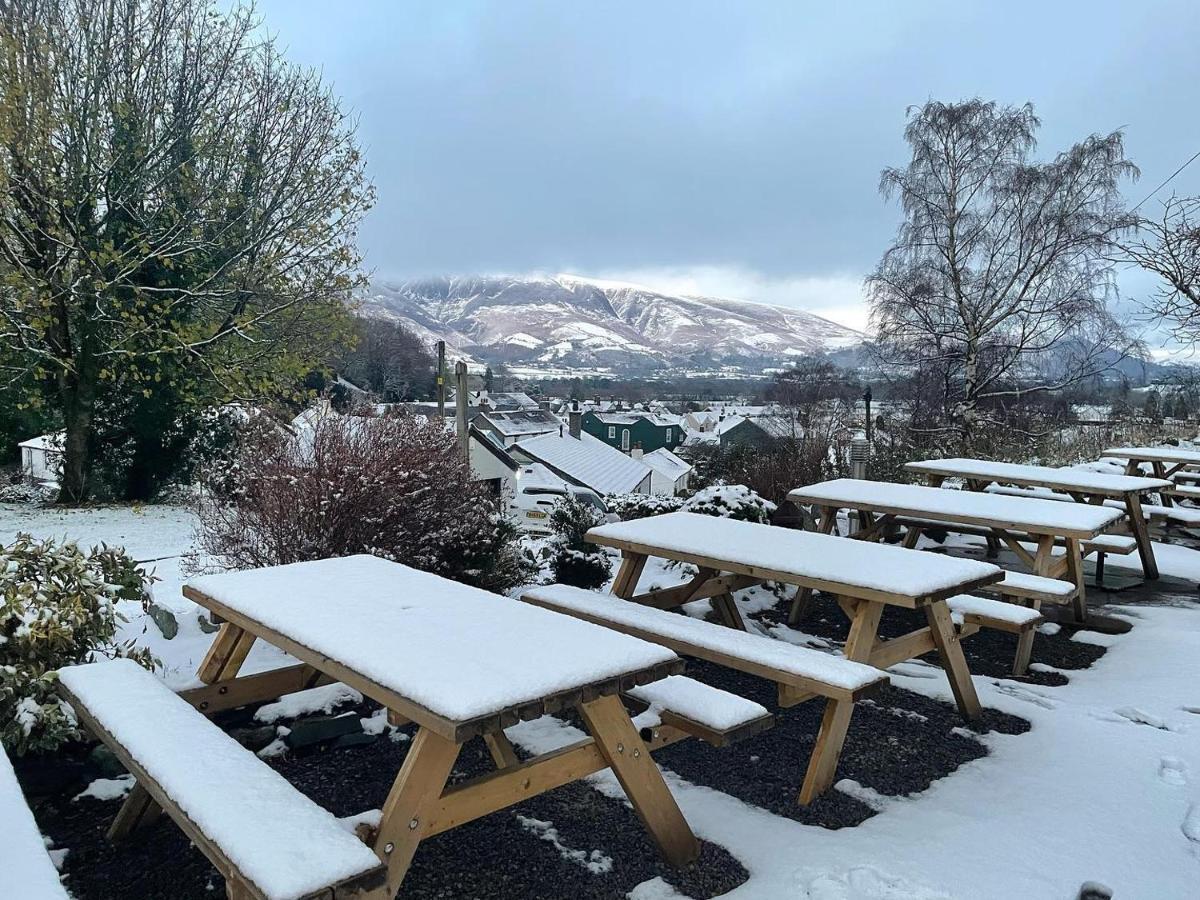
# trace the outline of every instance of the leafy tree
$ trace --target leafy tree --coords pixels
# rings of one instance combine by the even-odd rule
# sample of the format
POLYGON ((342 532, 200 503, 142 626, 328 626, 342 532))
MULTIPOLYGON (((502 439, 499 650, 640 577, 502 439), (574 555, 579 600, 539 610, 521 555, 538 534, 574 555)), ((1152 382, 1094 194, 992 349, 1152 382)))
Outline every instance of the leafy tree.
POLYGON ((1121 132, 1090 136, 1044 163, 1032 158, 1039 122, 1030 106, 1004 107, 974 98, 960 103, 929 102, 911 112, 905 134, 912 156, 907 166, 882 171, 881 193, 898 197, 905 216, 894 241, 867 282, 873 322, 880 334, 878 349, 885 362, 921 372, 926 384, 938 387, 942 409, 937 427, 953 433, 962 447, 982 423, 1001 420, 1004 403, 1071 385, 1106 368, 1131 346, 1104 303, 1114 281, 1109 255, 1117 235, 1133 221, 1120 207, 1120 182, 1137 171, 1125 157, 1121 132))
POLYGON ((10 351, 2 358, 8 391, 28 376, 51 385, 44 398, 63 420, 65 439, 60 501, 80 502, 90 494, 95 453, 114 442, 131 442, 139 484, 155 480, 144 462, 172 451, 156 439, 198 406, 284 394, 347 333, 346 299, 361 280, 354 243, 357 225, 372 200, 352 125, 316 73, 287 63, 250 8, 202 0, 12 0, 0 8, 0 336, 10 351))

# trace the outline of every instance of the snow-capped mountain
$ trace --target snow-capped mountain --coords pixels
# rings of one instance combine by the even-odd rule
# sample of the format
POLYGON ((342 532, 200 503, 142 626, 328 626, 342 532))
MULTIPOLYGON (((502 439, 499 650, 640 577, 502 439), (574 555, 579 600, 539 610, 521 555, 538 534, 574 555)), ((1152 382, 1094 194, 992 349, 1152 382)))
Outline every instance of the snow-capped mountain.
POLYGON ((805 311, 729 299, 671 294, 632 284, 560 275, 532 277, 484 276, 374 282, 363 299, 364 314, 400 320, 428 340, 444 339, 453 350, 487 362, 497 361, 536 368, 611 369, 628 373, 662 369, 708 369, 730 367, 749 372, 784 364, 795 357, 855 346, 866 340, 866 335, 805 311))

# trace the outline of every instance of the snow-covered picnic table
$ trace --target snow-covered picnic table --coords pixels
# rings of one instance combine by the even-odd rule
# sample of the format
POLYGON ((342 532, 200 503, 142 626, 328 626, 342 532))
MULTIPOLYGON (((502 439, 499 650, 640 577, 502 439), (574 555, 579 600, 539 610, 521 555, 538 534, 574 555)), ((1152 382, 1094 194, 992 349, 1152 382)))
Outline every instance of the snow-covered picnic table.
POLYGON ((184 585, 184 593, 224 622, 198 674, 209 687, 184 695, 206 711, 268 699, 328 679, 345 683, 388 708, 393 719, 409 719, 419 727, 370 842, 387 867, 388 890, 397 891, 420 840, 610 766, 665 857, 675 865, 692 861, 699 846, 619 699, 619 692, 680 672, 683 660, 665 647, 371 556, 356 556, 199 577, 184 585), (519 763, 504 735, 503 727, 575 705, 592 735, 573 755, 558 753, 519 763), (505 767, 485 778, 448 788, 447 780, 463 742, 482 734, 505 767), (300 660, 299 666, 238 679, 238 670, 255 640, 266 640, 300 660))
MULTIPOLYGON (((1104 449, 1102 457, 1125 460, 1125 470, 1127 475, 1140 474, 1143 464, 1148 465, 1155 476, 1161 479, 1170 479, 1186 470, 1200 469, 1200 451, 1189 450, 1176 447, 1120 447, 1104 449)), ((1184 487, 1173 483, 1171 489, 1162 494, 1163 505, 1171 507, 1173 494, 1186 499, 1196 499, 1198 495, 1195 488, 1184 487)))
POLYGON ((960 710, 974 719, 981 709, 945 599, 1003 579, 1002 569, 988 563, 948 557, 935 557, 892 546, 845 540, 829 535, 684 512, 679 512, 593 527, 587 534, 588 541, 622 551, 623 562, 611 590, 619 597, 665 610, 707 597, 728 626, 746 630, 732 593, 768 580, 833 593, 852 622, 845 657, 883 668, 937 649, 940 654, 960 710), (637 593, 638 582, 649 556, 697 565, 699 572, 684 585, 637 593), (880 617, 886 604, 925 610, 929 626, 885 643, 877 640, 880 617))
MULTIPOLYGON (((834 530, 839 509, 847 509, 859 512, 861 527, 851 535, 861 541, 881 540, 895 523, 906 526, 905 547, 915 547, 923 530, 940 529, 984 534, 1001 540, 1038 576, 1069 581, 1074 585, 1073 605, 1077 621, 1087 620, 1086 593, 1082 560, 1084 542, 1101 540, 1124 517, 1121 510, 1087 504, 1069 504, 1051 500, 966 491, 957 491, 928 486, 875 482, 853 479, 838 479, 791 490, 788 498, 798 504, 815 506, 819 512, 819 529, 826 534, 834 530), (1021 541, 1035 541, 1037 550, 1031 554, 1021 541), (1053 551, 1060 543, 1066 551, 1056 556, 1053 551)), ((802 608, 804 598, 798 597, 795 611, 802 608)))
POLYGON ((965 458, 949 458, 907 463, 905 469, 924 475, 930 487, 939 487, 947 477, 963 479, 968 490, 982 491, 992 484, 1022 487, 1044 488, 1067 495, 1077 502, 1103 505, 1106 500, 1115 500, 1123 504, 1129 528, 1136 542, 1145 577, 1152 580, 1159 577, 1146 515, 1141 502, 1141 494, 1169 490, 1174 484, 1165 478, 1153 478, 1130 475, 1113 475, 1077 469, 1068 469, 965 458))

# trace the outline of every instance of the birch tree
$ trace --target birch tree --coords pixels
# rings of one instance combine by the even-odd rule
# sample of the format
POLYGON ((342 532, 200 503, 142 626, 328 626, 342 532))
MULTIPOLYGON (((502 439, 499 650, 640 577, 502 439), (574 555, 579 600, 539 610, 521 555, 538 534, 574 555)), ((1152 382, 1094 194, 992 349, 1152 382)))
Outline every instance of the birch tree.
POLYGON ((1132 345, 1108 310, 1114 271, 1105 256, 1118 233, 1131 222, 1120 202, 1119 185, 1138 171, 1125 156, 1121 133, 1092 135, 1044 163, 1033 159, 1039 122, 1031 105, 1009 108, 975 99, 959 103, 930 102, 911 111, 904 136, 912 152, 908 166, 883 170, 880 193, 898 199, 905 216, 894 241, 866 283, 882 359, 938 387, 943 412, 937 425, 965 449, 981 424, 999 419, 1004 404, 1070 385, 1101 372, 1132 345))
POLYGON ((65 429, 61 501, 80 502, 88 496, 101 397, 160 399, 166 391, 185 404, 257 398, 283 389, 328 351, 346 327, 344 301, 360 281, 355 229, 372 200, 351 122, 317 74, 287 63, 250 8, 200 0, 9 0, 0 6, 0 331, 3 385, 42 384, 65 429))
POLYGON ((1121 245, 1124 256, 1160 279, 1160 286, 1154 295, 1145 302, 1146 309, 1156 320, 1165 324, 1177 341, 1190 346, 1200 342, 1200 198, 1172 197, 1162 204, 1162 212, 1157 218, 1139 218, 1137 231, 1121 245))

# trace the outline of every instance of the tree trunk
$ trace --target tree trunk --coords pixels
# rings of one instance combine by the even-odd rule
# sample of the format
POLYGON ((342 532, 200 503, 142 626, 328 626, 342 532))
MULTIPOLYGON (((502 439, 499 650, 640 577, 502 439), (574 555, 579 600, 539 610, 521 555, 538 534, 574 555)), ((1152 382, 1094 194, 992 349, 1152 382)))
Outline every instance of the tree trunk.
POLYGON ((77 372, 60 375, 60 394, 65 430, 60 488, 57 503, 65 505, 79 505, 86 501, 90 492, 91 450, 94 405, 96 389, 95 379, 96 375, 91 364, 84 361, 77 372))
POLYGON ((977 342, 968 340, 964 364, 964 392, 959 411, 960 428, 959 433, 959 450, 964 456, 969 455, 977 417, 979 378, 978 370, 979 356, 977 342))

